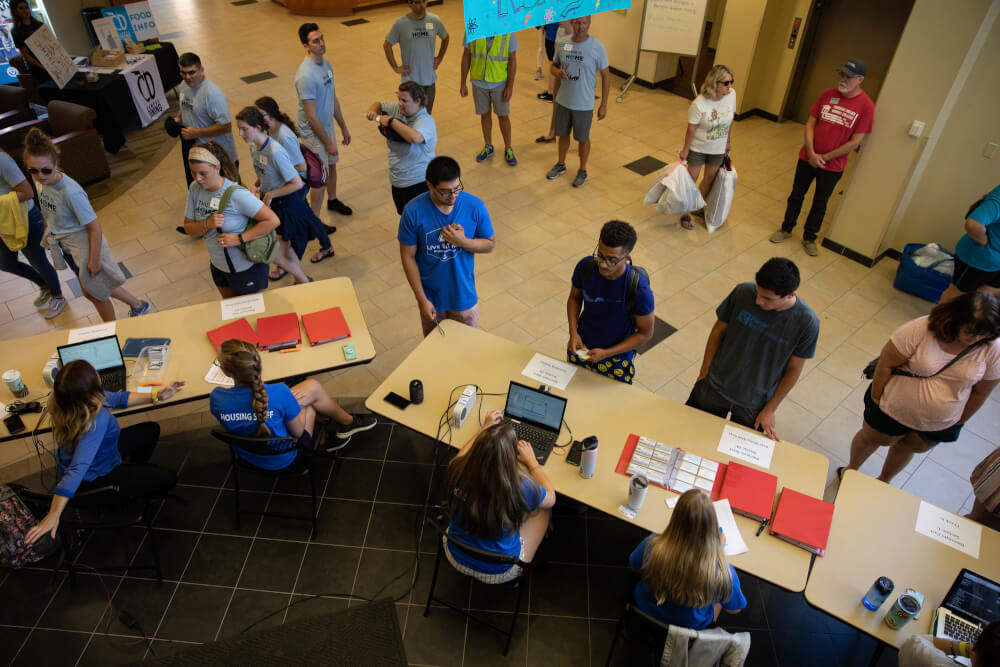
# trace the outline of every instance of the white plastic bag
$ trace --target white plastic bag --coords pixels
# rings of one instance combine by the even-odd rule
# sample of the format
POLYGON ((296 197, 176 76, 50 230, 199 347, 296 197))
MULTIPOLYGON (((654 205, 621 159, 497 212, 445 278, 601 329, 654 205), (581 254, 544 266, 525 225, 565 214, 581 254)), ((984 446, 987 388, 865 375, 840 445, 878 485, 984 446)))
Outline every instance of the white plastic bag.
POLYGON ((721 227, 727 218, 730 211, 737 181, 737 173, 729 161, 727 170, 725 163, 718 171, 707 199, 704 218, 707 230, 711 233, 721 227))
POLYGON ((666 173, 661 182, 665 189, 663 193, 655 207, 660 213, 678 215, 701 209, 705 206, 705 202, 697 186, 687 170, 685 161, 668 165, 666 173))
POLYGON ((649 188, 643 202, 646 205, 656 205, 659 201, 667 187, 662 182, 672 165, 667 165, 659 170, 649 188))

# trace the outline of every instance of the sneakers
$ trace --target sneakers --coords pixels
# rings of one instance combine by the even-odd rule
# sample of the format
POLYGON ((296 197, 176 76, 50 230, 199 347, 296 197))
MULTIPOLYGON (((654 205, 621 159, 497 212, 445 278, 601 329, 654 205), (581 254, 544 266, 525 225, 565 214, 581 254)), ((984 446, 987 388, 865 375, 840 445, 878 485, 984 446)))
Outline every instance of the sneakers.
POLYGON ((185 236, 189 236, 188 235, 183 225, 179 225, 175 227, 175 231, 176 231, 180 234, 185 236))
POLYGON ((553 180, 558 177, 564 175, 567 171, 565 165, 556 163, 552 169, 545 175, 548 180, 553 180))
POLYGON ((336 232, 337 231, 337 227, 333 225, 329 225, 324 223, 323 226, 327 234, 332 234, 336 232))
POLYGON ((517 159, 512 148, 506 148, 504 155, 506 163, 510 166, 516 166, 517 162, 517 159))
POLYGON ((572 183, 572 186, 576 188, 582 187, 586 181, 587 177, 587 172, 584 170, 578 170, 577 174, 572 183))
POLYGON ((48 302, 45 312, 43 316, 45 320, 50 320, 56 317, 65 309, 67 302, 62 296, 57 297, 53 296, 48 302))
POLYGON ((775 232, 769 237, 770 242, 775 243, 781 243, 786 240, 792 236, 792 234, 779 229, 775 232))
POLYGON ((41 287, 38 296, 33 302, 34 307, 40 308, 46 305, 52 297, 52 293, 48 287, 41 287))
POLYGON ((150 311, 151 307, 150 303, 148 301, 142 300, 137 308, 132 309, 128 312, 130 317, 135 317, 143 315, 150 311))
POLYGON ((542 70, 539 66, 536 70, 536 71, 534 75, 534 80, 538 81, 542 78, 543 74, 542 70))
POLYGON ((345 216, 349 216, 353 214, 353 210, 337 198, 327 201, 327 209, 345 216))
POLYGON ((541 101, 552 103, 554 100, 553 95, 547 92, 540 93, 535 97, 541 101))
POLYGON ((357 433, 369 430, 373 428, 377 425, 377 417, 373 414, 353 414, 351 423, 346 425, 336 424, 334 433, 338 439, 343 440, 347 439, 357 433))
POLYGON ((477 162, 482 162, 494 155, 494 147, 491 145, 484 145, 484 146, 475 158, 477 162))
POLYGON ((818 249, 815 241, 803 239, 802 244, 803 248, 807 255, 814 257, 818 255, 818 249))

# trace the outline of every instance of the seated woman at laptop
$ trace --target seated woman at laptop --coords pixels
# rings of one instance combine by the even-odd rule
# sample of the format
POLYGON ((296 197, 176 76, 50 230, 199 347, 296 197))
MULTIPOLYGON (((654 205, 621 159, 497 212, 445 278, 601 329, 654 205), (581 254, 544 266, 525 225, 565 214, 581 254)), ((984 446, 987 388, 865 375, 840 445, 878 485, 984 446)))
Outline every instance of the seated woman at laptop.
MULTIPOLYGON (((518 440, 513 424, 501 424, 502 412, 492 410, 487 416, 483 427, 458 453, 449 466, 446 475, 446 487, 452 493, 452 520, 448 530, 450 535, 464 544, 500 555, 518 556, 523 562, 531 562, 547 530, 556 496, 553 485, 537 461, 531 444, 518 440), (522 470, 520 464, 527 468, 527 474, 522 470)), ((479 561, 458 550, 452 550, 446 542, 445 555, 458 571, 487 583, 501 583, 515 579, 520 573, 519 567, 479 561)))
MULTIPOLYGON (((311 449, 317 413, 328 417, 337 424, 331 431, 336 440, 323 450, 331 453, 343 447, 353 434, 373 428, 377 423, 376 416, 369 414, 350 414, 343 410, 317 380, 308 379, 290 388, 283 383, 264 383, 261 374, 262 368, 261 359, 254 345, 237 339, 230 339, 222 343, 217 360, 223 372, 235 381, 232 388, 216 387, 210 394, 210 410, 226 431, 242 437, 294 437, 302 447, 311 449)), ((293 449, 276 456, 262 456, 237 449, 237 454, 252 465, 265 470, 282 470, 296 462, 298 450, 293 449)))
POLYGON ((634 591, 634 601, 641 610, 664 623, 697 630, 705 629, 716 622, 721 610, 735 614, 746 607, 747 601, 742 593, 738 576, 726 559, 724 551, 724 539, 709 495, 696 488, 684 493, 677 502, 668 524, 662 534, 649 536, 638 545, 629 558, 629 565, 642 576, 634 591))
POLYGON ((51 418, 53 437, 58 446, 56 455, 59 477, 48 514, 26 534, 26 543, 31 544, 47 533, 54 537, 63 511, 69 501, 77 493, 113 485, 118 487, 121 494, 137 498, 163 496, 176 485, 176 472, 149 463, 160 433, 159 423, 144 422, 121 429, 110 410, 152 403, 171 398, 185 383, 177 380, 159 391, 148 394, 104 391, 97 372, 88 361, 76 360, 68 363, 56 375, 47 410, 51 418))
POLYGON ((972 667, 992 667, 1000 663, 1000 621, 994 621, 985 627, 972 645, 967 642, 952 641, 946 638, 932 637, 928 635, 912 635, 900 648, 898 661, 899 667, 952 667, 959 663, 952 658, 957 657, 966 657, 970 659, 972 667))

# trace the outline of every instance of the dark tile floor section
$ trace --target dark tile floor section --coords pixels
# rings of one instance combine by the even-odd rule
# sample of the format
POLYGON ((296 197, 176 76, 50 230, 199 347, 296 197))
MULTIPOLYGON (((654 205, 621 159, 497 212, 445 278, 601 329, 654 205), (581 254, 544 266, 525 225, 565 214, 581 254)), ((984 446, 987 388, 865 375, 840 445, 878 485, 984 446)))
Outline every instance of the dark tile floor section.
MULTIPOLYGON (((75 298, 81 297, 82 293, 78 278, 73 278, 67 281, 67 285, 73 294, 75 298)), ((132 275, 123 262, 118 262, 119 267, 126 279, 132 278, 132 275)))
POLYGON ((667 164, 652 156, 647 155, 623 166, 628 169, 640 175, 644 176, 655 172, 667 164))
POLYGON ((259 0, 237 0, 230 3, 235 6, 242 6, 252 4, 256 4, 259 0))
MULTIPOLYGON (((400 426, 382 422, 374 430, 355 436, 342 459, 318 467, 321 495, 318 539, 310 541, 307 523, 247 516, 236 530, 227 452, 204 429, 162 439, 153 461, 180 469, 178 493, 190 502, 188 508, 172 502, 161 507, 155 522, 166 582, 159 588, 149 571, 133 569, 122 575, 81 574, 74 592, 62 572, 52 578, 49 562, 15 571, 0 570, 0 664, 116 665, 170 654, 192 644, 235 636, 251 625, 266 627, 348 607, 350 596, 395 596, 409 662, 422 665, 601 665, 605 661, 618 618, 634 582, 625 564, 629 552, 645 535, 624 521, 561 502, 524 599, 509 658, 502 657, 502 636, 444 607, 434 607, 426 619, 422 612, 434 563, 434 539, 423 527, 424 499, 438 497, 431 441, 400 426), (125 611, 138 623, 122 623, 125 611)), ((723 628, 752 634, 749 666, 862 665, 868 662, 876 643, 808 605, 801 594, 788 593, 745 573, 740 578, 750 606, 738 615, 723 615, 723 628)), ((510 623, 514 590, 470 581, 443 562, 436 596, 475 611, 484 620, 503 627, 510 623)), ((243 475, 244 506, 286 512, 308 508, 303 486, 243 475)), ((627 625, 612 661, 615 665, 657 664, 663 640, 648 628, 627 625)), ((97 533, 90 537, 78 561, 92 565, 121 560, 125 551, 116 536, 97 533)), ((140 529, 130 533, 135 564, 148 564, 151 554, 140 529)), ((886 650, 878 667, 896 665, 896 651, 886 650)), ((35 476, 21 482, 36 487, 35 476)))
POLYGON ((241 77, 241 79, 244 83, 251 84, 270 79, 277 78, 277 75, 269 71, 265 71, 258 73, 241 77))
POLYGON ((187 31, 178 31, 170 33, 159 35, 159 41, 167 41, 181 37, 185 35, 187 31))
POLYGON ((349 20, 341 23, 346 26, 353 26, 368 23, 370 22, 366 19, 362 18, 355 19, 349 20))
POLYGON ((641 355, 649 351, 664 340, 675 333, 678 329, 656 316, 654 316, 655 323, 653 336, 647 343, 637 348, 637 352, 641 355))

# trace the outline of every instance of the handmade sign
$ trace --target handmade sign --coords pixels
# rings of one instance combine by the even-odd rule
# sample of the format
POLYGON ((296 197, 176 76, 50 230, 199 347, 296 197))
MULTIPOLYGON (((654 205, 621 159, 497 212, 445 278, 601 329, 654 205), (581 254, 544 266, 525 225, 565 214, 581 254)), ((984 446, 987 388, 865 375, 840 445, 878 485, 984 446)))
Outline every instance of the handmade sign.
POLYGON ((627 9, 631 6, 631 0, 464 0, 465 29, 469 40, 515 32, 528 28, 612 10, 627 9))

